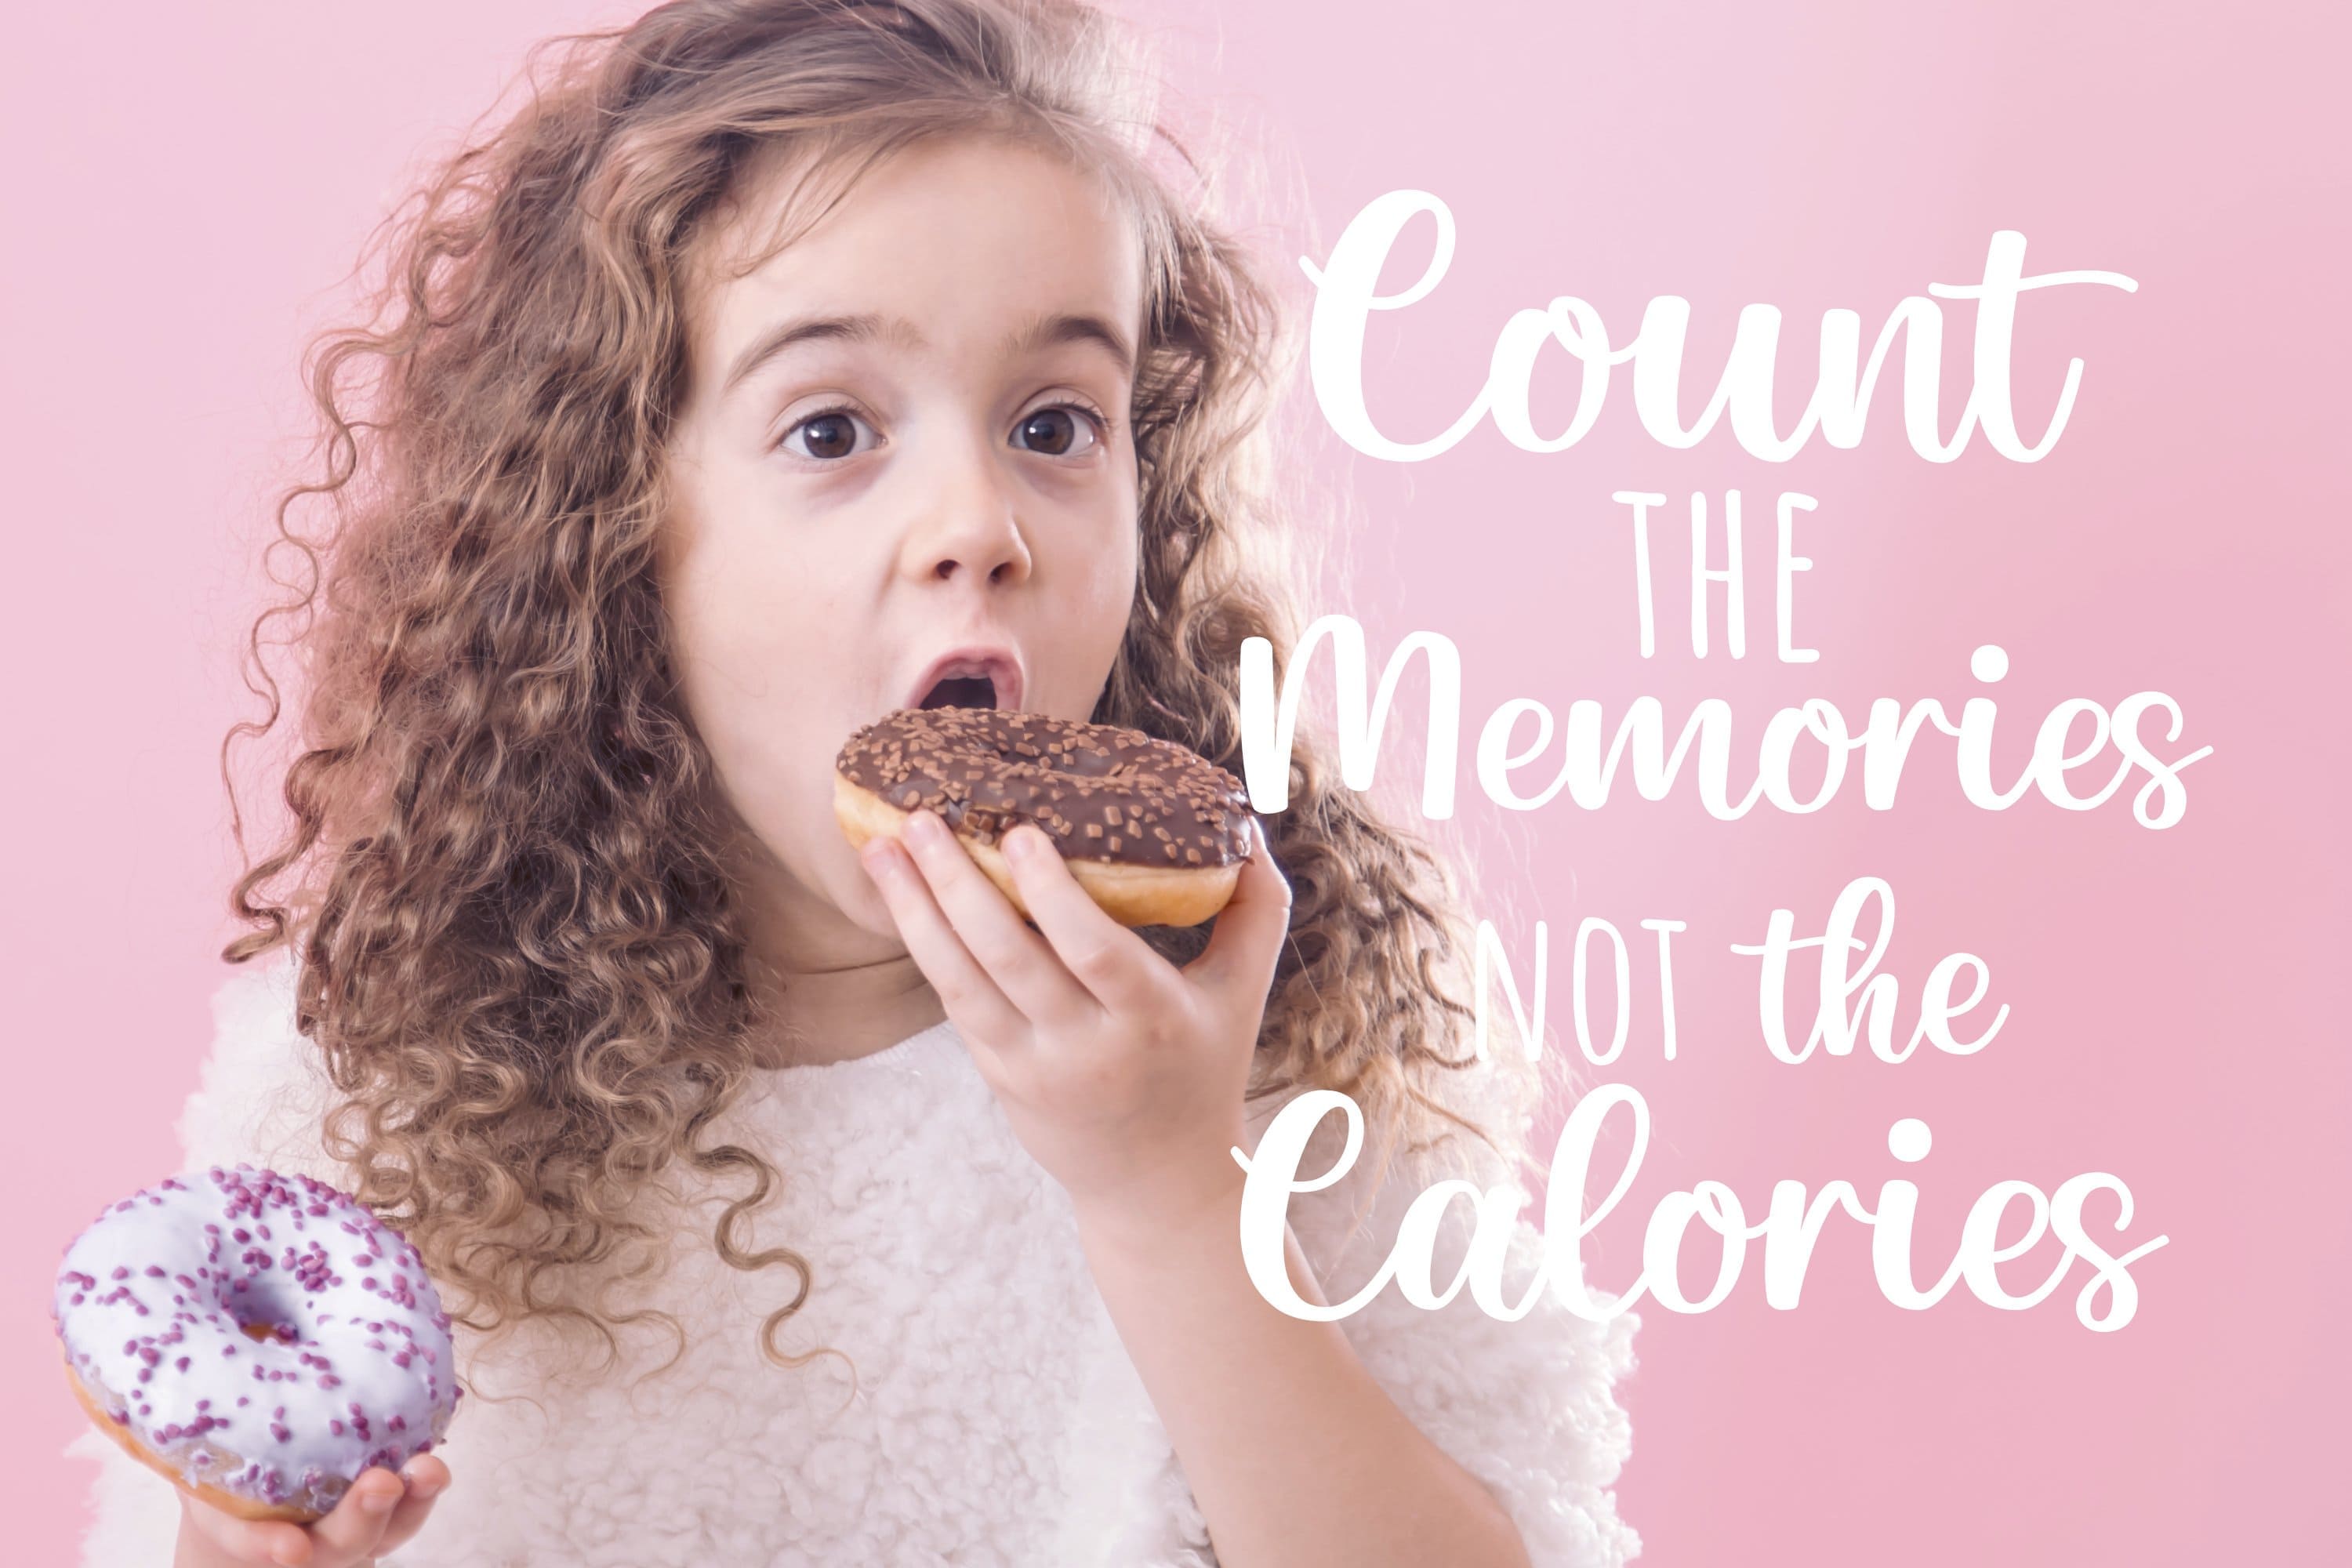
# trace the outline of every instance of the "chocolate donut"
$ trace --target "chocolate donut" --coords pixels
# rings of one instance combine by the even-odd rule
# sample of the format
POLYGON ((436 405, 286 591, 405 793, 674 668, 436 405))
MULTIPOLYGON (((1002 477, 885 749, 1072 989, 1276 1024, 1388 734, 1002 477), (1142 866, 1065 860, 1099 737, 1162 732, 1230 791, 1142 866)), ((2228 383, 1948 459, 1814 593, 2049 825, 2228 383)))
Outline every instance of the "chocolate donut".
POLYGON ((1123 925, 1194 925, 1216 913, 1229 901, 1251 847, 1251 807, 1238 778, 1180 745, 1128 729, 1014 710, 944 708, 898 710, 854 733, 836 758, 835 816, 853 846, 877 836, 897 837, 913 809, 937 812, 982 868, 1025 917, 1028 912, 998 846, 1005 831, 1024 822, 1039 827, 1058 848, 1074 878, 1105 912, 1123 925))

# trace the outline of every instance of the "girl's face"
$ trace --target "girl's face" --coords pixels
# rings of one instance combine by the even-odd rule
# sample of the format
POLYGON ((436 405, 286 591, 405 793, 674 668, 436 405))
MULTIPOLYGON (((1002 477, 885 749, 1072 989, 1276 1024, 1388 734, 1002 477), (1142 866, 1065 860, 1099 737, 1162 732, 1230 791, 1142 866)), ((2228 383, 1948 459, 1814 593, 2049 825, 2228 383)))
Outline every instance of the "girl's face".
MULTIPOLYGON (((1137 570, 1138 468, 1127 422, 1143 308, 1140 245, 1116 198, 1062 163, 1011 142, 961 138, 916 145, 870 172, 824 220, 746 277, 721 267, 697 300, 691 389, 674 437, 675 511, 666 523, 661 570, 683 693, 734 808, 758 841, 744 869, 756 918, 805 957, 834 963, 887 951, 896 928, 832 816, 833 758, 853 731, 895 709, 958 703, 1087 719, 1104 687, 1128 620, 1137 570)), ((753 184, 735 220, 710 237, 722 261, 763 235, 788 193, 782 169, 753 184)))

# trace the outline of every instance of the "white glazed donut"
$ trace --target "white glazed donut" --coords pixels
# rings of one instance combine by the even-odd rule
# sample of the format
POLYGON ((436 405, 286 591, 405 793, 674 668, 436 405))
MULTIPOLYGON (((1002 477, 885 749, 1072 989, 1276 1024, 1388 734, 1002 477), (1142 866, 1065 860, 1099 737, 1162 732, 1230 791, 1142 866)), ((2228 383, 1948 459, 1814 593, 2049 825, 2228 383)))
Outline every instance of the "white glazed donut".
POLYGON ((350 1484, 373 1465, 394 1468, 442 1440, 461 1393, 456 1378, 449 1321, 414 1247, 352 1198, 321 1183, 238 1164, 172 1178, 111 1205, 67 1249, 52 1308, 76 1390, 91 1416, 138 1458, 204 1500, 247 1518, 305 1521, 329 1512, 350 1484))

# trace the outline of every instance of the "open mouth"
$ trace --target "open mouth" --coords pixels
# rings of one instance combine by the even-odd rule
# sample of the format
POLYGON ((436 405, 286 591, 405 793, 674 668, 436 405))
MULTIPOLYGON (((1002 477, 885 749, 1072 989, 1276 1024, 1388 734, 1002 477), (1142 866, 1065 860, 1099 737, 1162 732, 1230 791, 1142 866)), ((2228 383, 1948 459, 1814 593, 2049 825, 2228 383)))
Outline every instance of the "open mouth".
POLYGON ((999 706, 996 684, 992 677, 982 674, 971 676, 950 676, 938 680, 919 704, 921 709, 961 708, 992 710, 999 706))
POLYGON ((1023 705, 1024 679, 1017 657, 1007 648, 976 646, 953 650, 933 661, 911 684, 901 706, 919 709, 1019 710, 1023 705))

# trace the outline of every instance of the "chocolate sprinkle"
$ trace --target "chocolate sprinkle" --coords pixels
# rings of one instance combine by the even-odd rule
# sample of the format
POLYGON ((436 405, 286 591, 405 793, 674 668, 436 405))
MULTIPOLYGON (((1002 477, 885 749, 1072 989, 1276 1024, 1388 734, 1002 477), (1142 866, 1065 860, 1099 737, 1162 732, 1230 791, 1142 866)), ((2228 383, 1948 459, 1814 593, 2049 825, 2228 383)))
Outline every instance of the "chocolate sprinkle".
POLYGON ((1183 868, 1231 866, 1247 858, 1250 848, 1248 798, 1236 776, 1181 746, 1129 729, 1016 711, 944 708, 898 710, 853 734, 835 761, 839 774, 903 811, 929 807, 961 836, 992 845, 1022 821, 1043 828, 1066 859, 1183 868))

